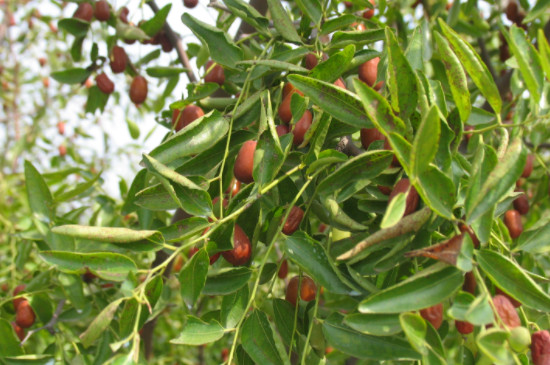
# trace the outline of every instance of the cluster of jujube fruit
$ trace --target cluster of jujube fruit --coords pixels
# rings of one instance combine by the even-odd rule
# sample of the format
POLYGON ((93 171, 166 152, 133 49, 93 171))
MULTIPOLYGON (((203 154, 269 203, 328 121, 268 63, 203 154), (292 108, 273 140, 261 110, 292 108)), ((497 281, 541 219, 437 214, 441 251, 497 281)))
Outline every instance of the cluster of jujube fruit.
MULTIPOLYGON (((25 329, 31 327, 35 322, 36 317, 35 313, 27 299, 20 297, 13 299, 12 303, 15 311, 15 320, 12 324, 14 330, 18 337, 22 342, 25 337, 25 329)), ((27 287, 23 284, 16 286, 13 292, 13 296, 17 296, 27 287)))

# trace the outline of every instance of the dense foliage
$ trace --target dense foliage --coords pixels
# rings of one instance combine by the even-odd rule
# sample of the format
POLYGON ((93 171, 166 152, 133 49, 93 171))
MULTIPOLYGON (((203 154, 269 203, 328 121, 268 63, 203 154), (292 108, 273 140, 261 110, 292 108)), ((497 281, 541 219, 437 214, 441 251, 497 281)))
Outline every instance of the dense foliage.
MULTIPOLYGON (((2 95, 6 142, 0 169, 0 363, 142 363, 333 364, 348 363, 509 364, 547 363, 550 353, 549 243, 548 104, 550 65, 548 2, 527 3, 409 1, 259 0, 210 1, 209 10, 217 15, 215 26, 205 23, 190 0, 180 22, 195 35, 183 43, 166 20, 173 6, 144 3, 155 15, 139 20, 138 9, 103 0, 58 4, 61 20, 42 15, 26 3, 25 25, 11 23, 14 4, 5 3, 2 49, 10 56, 2 67, 2 95), (84 114, 107 117, 110 125, 125 124, 136 140, 141 128, 129 117, 150 110, 165 134, 161 143, 148 152, 133 144, 142 156, 133 181, 120 180, 120 200, 104 191, 94 155, 72 140, 69 151, 60 145, 55 156, 48 160, 55 143, 38 128, 55 126, 62 136, 59 116, 74 111, 74 102, 86 97, 84 114), (38 63, 51 69, 49 75, 15 61, 34 47, 51 47, 49 59, 38 63), (65 86, 54 91, 47 88, 48 77, 65 86), (172 95, 176 87, 187 82, 183 97, 172 95), (125 121, 111 111, 124 104, 125 121), (10 38, 9 27, 19 27, 18 38, 10 38), (138 58, 132 47, 149 47, 138 58), (40 21, 40 29, 31 27, 31 21, 40 21)), ((105 149, 101 167, 111 171, 126 168, 120 154, 105 149)), ((99 127, 107 146, 109 125, 99 127)), ((74 137, 95 140, 85 130, 74 137)))

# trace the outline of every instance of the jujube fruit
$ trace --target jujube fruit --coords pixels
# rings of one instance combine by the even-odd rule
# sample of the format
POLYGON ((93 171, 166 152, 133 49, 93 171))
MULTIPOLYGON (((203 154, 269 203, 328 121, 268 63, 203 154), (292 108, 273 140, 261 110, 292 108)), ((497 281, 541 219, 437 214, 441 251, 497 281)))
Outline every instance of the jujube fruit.
POLYGON ((380 192, 385 195, 389 196, 391 194, 392 190, 392 188, 385 186, 378 185, 377 187, 380 192))
POLYGON ((533 169, 533 165, 535 157, 533 154, 528 154, 526 159, 526 163, 523 171, 521 177, 528 178, 531 174, 533 169))
POLYGON ((20 341, 24 341, 23 340, 25 337, 25 330, 14 322, 11 323, 11 324, 16 334, 20 341))
MULTIPOLYGON (((27 300, 26 299, 22 297, 18 298, 14 298, 12 302, 15 310, 17 310, 18 306, 23 302, 27 300)), ((16 286, 13 291, 13 296, 16 296, 27 287, 26 286, 25 284, 21 284, 17 286, 16 286)))
POLYGON ((235 178, 233 178, 230 183, 230 185, 225 192, 231 195, 231 197, 233 197, 238 194, 239 190, 240 192, 241 182, 235 178))
POLYGON ((67 154, 67 150, 66 146, 62 144, 63 145, 59 145, 58 150, 60 156, 63 157, 67 154))
POLYGON ((463 233, 467 232, 469 235, 475 248, 479 248, 480 244, 480 242, 478 238, 475 233, 471 227, 466 225, 467 224, 461 224, 459 227, 460 231, 463 233))
POLYGON ((185 7, 189 8, 193 8, 198 5, 198 0, 184 0, 183 2, 185 7))
POLYGON ((300 298, 305 301, 310 301, 314 299, 316 295, 317 289, 315 284, 313 280, 306 276, 302 276, 301 285, 300 285, 299 276, 293 276, 288 283, 286 291, 285 299, 290 302, 294 306, 296 306, 298 295, 298 287, 300 286, 300 298))
POLYGON ((32 326, 35 321, 35 314, 32 308, 27 300, 24 300, 18 307, 16 313, 16 324, 23 328, 27 328, 32 326))
POLYGON ((503 291, 498 287, 495 287, 495 292, 496 294, 505 296, 512 304, 516 309, 522 305, 521 302, 520 302, 513 298, 509 295, 503 291))
POLYGON ((476 281, 475 276, 472 271, 465 273, 465 275, 464 282, 462 288, 462 290, 469 293, 475 296, 475 292, 477 285, 476 281))
MULTIPOLYGON (((212 265, 219 259, 221 253, 219 252, 209 257, 209 264, 212 265)), ((189 250, 188 254, 188 258, 191 258, 197 251, 198 253, 199 248, 195 247, 193 247, 189 250)), ((208 227, 203 234, 209 229, 208 227)))
POLYGON ((58 133, 61 135, 63 135, 65 132, 65 123, 61 121, 60 120, 57 124, 58 133))
POLYGON ((95 2, 95 13, 94 13, 97 20, 102 21, 107 21, 110 17, 110 7, 107 1, 103 0, 102 0, 95 2))
POLYGON ((509 231, 510 237, 514 239, 520 236, 523 231, 523 227, 520 214, 517 210, 507 210, 504 217, 504 222, 509 231))
POLYGON ((73 15, 73 18, 77 18, 87 22, 90 22, 93 16, 94 11, 92 5, 88 3, 84 2, 85 3, 80 3, 78 7, 73 15))
POLYGON ((498 314, 504 324, 509 327, 513 328, 521 325, 520 319, 514 307, 507 297, 500 295, 495 295, 493 298, 493 303, 498 314))
POLYGON ((305 67, 310 70, 317 66, 318 62, 317 56, 313 53, 307 53, 304 59, 305 61, 305 67))
POLYGON ((142 104, 146 99, 148 91, 147 81, 142 75, 136 75, 133 80, 130 87, 130 97, 131 101, 135 104, 142 104))
POLYGON ((362 128, 360 131, 360 136, 362 145, 365 150, 367 150, 371 143, 372 143, 377 140, 385 140, 385 136, 376 128, 362 128))
MULTIPOLYGON (((210 82, 219 84, 220 86, 224 84, 225 80, 225 76, 224 71, 222 66, 218 64, 217 64, 205 75, 204 80, 206 82, 210 82)), ((205 69, 208 71, 211 67, 213 65, 214 61, 210 60, 205 64, 205 69)))
POLYGON ((119 18, 123 23, 128 24, 128 19, 129 9, 125 6, 121 8, 119 14, 119 18))
POLYGON ((345 84, 342 78, 338 78, 333 84, 338 87, 339 87, 343 89, 347 89, 345 84))
POLYGON ((283 99, 290 93, 294 90, 295 90, 295 87, 289 82, 287 82, 284 87, 283 90, 282 95, 283 99))
POLYGON ((230 263, 234 266, 240 266, 246 264, 250 260, 252 249, 250 241, 248 237, 241 227, 236 224, 233 237, 234 244, 234 248, 232 250, 224 251, 220 254, 230 263))
POLYGON ((521 195, 516 198, 513 202, 514 209, 518 211, 520 215, 524 215, 528 213, 529 211, 529 201, 527 197, 522 189, 516 189, 516 192, 523 192, 524 194, 521 195))
POLYGON ((284 260, 283 260, 278 271, 278 277, 282 279, 286 278, 286 277, 288 273, 288 263, 286 259, 284 260))
POLYGON ((124 48, 115 45, 112 50, 110 60, 110 67, 113 73, 121 73, 125 71, 127 63, 127 55, 124 49, 124 48))
POLYGON ((82 276, 83 281, 87 283, 89 283, 96 278, 98 277, 87 268, 85 273, 82 276))
POLYGON ((531 343, 531 335, 528 329, 524 327, 514 327, 510 332, 510 337, 508 338, 508 342, 512 350, 518 353, 520 353, 524 351, 528 348, 531 343))
POLYGON ((242 146, 237 156, 234 167, 234 175, 237 179, 243 183, 248 183, 253 182, 253 176, 252 176, 254 161, 254 153, 256 148, 257 142, 255 141, 246 141, 242 146))
POLYGON ((312 113, 307 109, 303 114, 301 118, 297 121, 292 132, 294 136, 293 143, 296 147, 302 144, 306 133, 309 129, 312 123, 312 113))
POLYGON ((283 124, 281 125, 277 125, 276 128, 277 135, 280 137, 283 135, 288 134, 290 131, 288 126, 283 124))
POLYGON ((200 117, 204 116, 204 111, 198 106, 191 104, 187 106, 181 111, 178 109, 174 109, 172 116, 172 123, 175 124, 175 128, 176 132, 180 130, 188 125, 200 117))
POLYGON ((375 85, 376 79, 377 81, 378 65, 381 58, 377 57, 363 63, 359 67, 359 79, 364 82, 368 85, 378 91, 382 86, 383 82, 381 81, 375 85))
POLYGON ((284 224, 282 231, 285 235, 291 235, 298 229, 300 225, 304 215, 304 211, 300 208, 296 206, 293 206, 284 224))
POLYGON ((534 365, 548 365, 550 362, 550 333, 546 330, 543 330, 535 332, 531 335, 531 354, 534 365))
POLYGON ((462 321, 456 320, 455 322, 455 326, 458 332, 464 335, 466 335, 473 332, 474 331, 474 327, 471 323, 466 321, 462 321))
POLYGON ((172 271, 176 273, 180 271, 183 266, 183 256, 179 255, 175 258, 172 268, 172 271))
POLYGON ((443 321, 443 307, 442 303, 440 303, 433 306, 420 310, 420 315, 427 321, 431 323, 433 327, 437 330, 441 325, 443 321))
POLYGON ((114 84, 110 79, 105 73, 104 73, 97 75, 95 80, 98 87, 100 91, 106 94, 111 94, 114 90, 114 84))
POLYGON ((469 141, 472 135, 472 133, 467 133, 476 129, 474 128, 476 127, 469 125, 465 125, 464 128, 464 134, 465 138, 469 141))
POLYGON ((392 201, 392 200, 397 194, 402 193, 409 191, 406 198, 406 206, 404 216, 408 215, 414 212, 417 208, 419 199, 418 194, 416 190, 410 183, 409 179, 404 178, 397 182, 389 196, 388 203, 392 201))
POLYGON ((292 94, 297 93, 303 96, 303 93, 296 89, 293 89, 284 97, 279 107, 278 112, 279 117, 283 122, 287 124, 291 121, 292 117, 291 104, 292 94))
POLYGON ((506 7, 505 12, 506 16, 510 21, 515 22, 518 16, 519 12, 518 4, 515 1, 511 0, 513 1, 509 1, 506 7))
POLYGON ((369 2, 373 5, 373 9, 367 9, 367 10, 363 12, 362 16, 366 19, 370 19, 374 16, 374 12, 375 0, 369 0, 369 2))

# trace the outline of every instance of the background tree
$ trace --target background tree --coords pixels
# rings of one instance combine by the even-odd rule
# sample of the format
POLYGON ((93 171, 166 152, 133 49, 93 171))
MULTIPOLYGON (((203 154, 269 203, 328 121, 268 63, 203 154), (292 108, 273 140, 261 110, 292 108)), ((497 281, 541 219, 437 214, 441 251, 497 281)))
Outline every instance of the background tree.
POLYGON ((148 1, 141 7, 104 1, 0 3, 4 11, 0 33, 2 51, 3 151, 0 158, 0 254, 3 295, 0 299, 0 362, 162 363, 374 363, 383 362, 543 364, 550 355, 548 265, 548 85, 550 72, 547 3, 398 1, 393 2, 300 0, 294 2, 229 0, 207 3, 216 24, 208 24, 196 11, 196 1, 183 1, 187 9, 176 24, 167 21, 175 6, 148 1), (132 181, 121 178, 115 193, 102 177, 123 173, 135 161, 132 181), (155 132, 163 134, 157 146, 142 147, 155 132), (157 125, 151 129, 145 122, 153 113, 157 125), (122 144, 121 131, 136 141, 122 144), (179 31, 192 31, 193 37, 180 38, 179 31))

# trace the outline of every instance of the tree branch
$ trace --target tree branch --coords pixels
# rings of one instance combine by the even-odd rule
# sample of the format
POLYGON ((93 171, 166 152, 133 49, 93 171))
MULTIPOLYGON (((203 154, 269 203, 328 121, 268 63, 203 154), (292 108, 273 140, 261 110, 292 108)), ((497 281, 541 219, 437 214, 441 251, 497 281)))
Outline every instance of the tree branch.
MULTIPOLYGON (((181 40, 177 34, 175 33, 166 21, 164 25, 164 30, 168 39, 172 45, 176 50, 178 57, 180 61, 187 70, 186 73, 188 78, 190 82, 194 83, 198 80, 193 71, 187 55, 183 47, 181 40)), ((152 9, 154 13, 158 13, 159 9, 154 0, 151 0, 146 2, 148 6, 152 9)))
POLYGON ((361 154, 365 151, 355 145, 352 140, 351 136, 347 135, 349 136, 346 136, 342 137, 338 144, 336 149, 339 151, 344 153, 349 156, 357 156, 361 154))
POLYGON ((29 331, 23 340, 22 340, 20 345, 23 346, 28 339, 35 333, 41 330, 46 329, 50 332, 51 335, 55 334, 54 326, 57 324, 59 316, 61 312, 66 301, 66 299, 61 299, 63 300, 60 300, 54 313, 52 317, 48 323, 43 326, 29 331))

